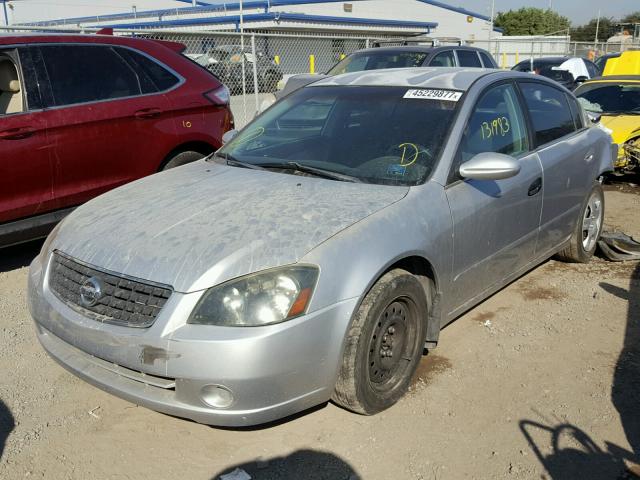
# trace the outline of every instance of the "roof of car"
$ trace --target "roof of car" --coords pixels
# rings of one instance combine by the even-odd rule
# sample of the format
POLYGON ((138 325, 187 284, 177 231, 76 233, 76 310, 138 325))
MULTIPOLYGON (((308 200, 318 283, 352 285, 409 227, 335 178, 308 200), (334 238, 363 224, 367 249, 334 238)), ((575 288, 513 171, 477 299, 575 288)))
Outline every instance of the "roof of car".
POLYGON ((127 45, 142 41, 148 41, 148 39, 109 35, 97 34, 54 33, 48 34, 26 33, 13 33, 9 35, 0 35, 0 45, 16 45, 30 43, 107 43, 127 45))
POLYGON ((484 49, 462 45, 441 45, 437 46, 421 45, 408 45, 404 46, 385 46, 375 47, 359 50, 350 55, 355 55, 376 53, 403 52, 426 53, 436 52, 438 51, 455 49, 462 50, 486 51, 484 49))
POLYGON ((492 74, 504 74, 508 73, 512 76, 522 75, 528 78, 528 74, 520 74, 520 72, 498 71, 494 69, 466 68, 423 67, 421 68, 407 68, 372 70, 362 71, 328 77, 313 83, 311 87, 336 85, 367 86, 394 86, 424 88, 453 89, 466 91, 475 81, 484 76, 492 74))
POLYGON ((640 81, 640 75, 609 75, 605 76, 595 77, 584 82, 585 83, 600 82, 598 83, 609 82, 618 82, 631 81, 636 82, 640 81))

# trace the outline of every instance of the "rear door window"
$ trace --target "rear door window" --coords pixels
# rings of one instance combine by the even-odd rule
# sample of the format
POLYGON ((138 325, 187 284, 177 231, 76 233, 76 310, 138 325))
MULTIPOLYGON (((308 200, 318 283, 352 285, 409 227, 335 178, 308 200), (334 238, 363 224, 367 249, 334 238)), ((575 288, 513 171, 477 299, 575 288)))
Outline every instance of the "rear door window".
POLYGON ((458 58, 459 66, 464 67, 482 67, 480 59, 476 51, 466 50, 458 50, 456 51, 458 58))
POLYGON ((139 95, 143 92, 138 76, 129 63, 110 46, 76 45, 46 45, 39 47, 48 79, 51 86, 52 99, 55 106, 71 105, 89 102, 122 98, 139 95))
POLYGON ((536 147, 553 141, 566 135, 573 133, 576 129, 570 107, 566 96, 564 92, 551 86, 535 82, 521 82, 520 84, 529 112, 533 125, 536 147))
POLYGON ((479 52, 479 54, 482 60, 483 64, 485 68, 495 68, 495 63, 491 57, 487 54, 484 52, 479 52))
POLYGON ((166 68, 150 58, 143 54, 126 48, 116 48, 119 54, 129 60, 140 79, 143 93, 150 93, 156 91, 164 91, 169 89, 179 83, 180 79, 166 68), (147 85, 150 81, 151 86, 147 85))
POLYGON ((455 67, 455 58, 452 50, 447 50, 449 51, 444 51, 435 55, 431 61, 429 62, 429 66, 444 67, 455 67))
POLYGON ((566 95, 567 101, 569 104, 572 116, 574 120, 575 125, 577 130, 584 128, 585 124, 585 116, 582 109, 575 98, 569 95, 566 95))

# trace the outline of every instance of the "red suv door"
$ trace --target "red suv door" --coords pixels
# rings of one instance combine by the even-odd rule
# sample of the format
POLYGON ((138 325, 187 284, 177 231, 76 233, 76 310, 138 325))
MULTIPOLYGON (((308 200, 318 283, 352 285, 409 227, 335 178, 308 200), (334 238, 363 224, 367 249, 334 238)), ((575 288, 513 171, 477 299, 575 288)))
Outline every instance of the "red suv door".
MULTIPOLYGON (((52 146, 54 181, 54 193, 61 207, 80 204, 112 188, 157 171, 163 158, 176 144, 176 133, 169 103, 164 93, 135 62, 134 55, 143 55, 128 48, 103 44, 52 44, 32 47, 39 66, 39 73, 48 89, 42 96, 47 106, 46 117, 49 140, 52 146)), ((182 80, 174 75, 174 84, 182 80)))
POLYGON ((32 68, 28 52, 22 50, 0 49, 0 223, 8 222, 51 210, 53 202, 51 167, 46 135, 46 122, 40 108, 37 84, 32 68))

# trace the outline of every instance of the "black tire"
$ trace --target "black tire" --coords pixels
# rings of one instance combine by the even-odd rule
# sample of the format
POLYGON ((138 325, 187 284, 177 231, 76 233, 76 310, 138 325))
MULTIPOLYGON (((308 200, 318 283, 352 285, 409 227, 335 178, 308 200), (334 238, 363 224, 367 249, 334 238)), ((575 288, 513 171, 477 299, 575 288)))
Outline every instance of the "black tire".
POLYGON ((202 159, 205 155, 199 152, 193 151, 182 151, 184 152, 179 152, 172 155, 167 159, 163 163, 158 171, 164 171, 173 168, 177 167, 202 159))
POLYGON ((603 190, 600 183, 596 183, 587 197, 582 208, 573 233, 567 246, 557 254, 557 258, 563 261, 573 263, 588 263, 591 259, 596 249, 598 240, 602 231, 604 221, 605 205, 605 200, 603 190), (594 225, 592 233, 587 233, 585 229, 591 232, 588 226, 590 224, 594 225), (597 203, 599 210, 595 211, 597 203))
POLYGON ((366 296, 355 314, 346 339, 342 363, 332 399, 337 404, 356 413, 373 415, 394 405, 406 392, 421 358, 426 334, 426 323, 429 307, 424 288, 418 278, 404 270, 395 269, 382 276, 366 296))

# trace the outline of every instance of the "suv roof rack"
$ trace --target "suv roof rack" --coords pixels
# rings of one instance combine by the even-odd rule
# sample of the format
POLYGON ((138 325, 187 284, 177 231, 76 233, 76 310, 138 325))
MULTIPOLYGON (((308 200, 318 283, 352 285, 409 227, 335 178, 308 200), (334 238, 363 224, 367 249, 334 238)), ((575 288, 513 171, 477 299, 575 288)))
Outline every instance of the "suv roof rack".
POLYGON ((463 39, 456 37, 426 37, 414 36, 416 37, 391 38, 374 40, 372 43, 372 47, 376 48, 388 44, 392 44, 402 46, 406 46, 414 44, 427 44, 432 47, 436 47, 445 44, 455 44, 459 46, 463 45, 463 39))

